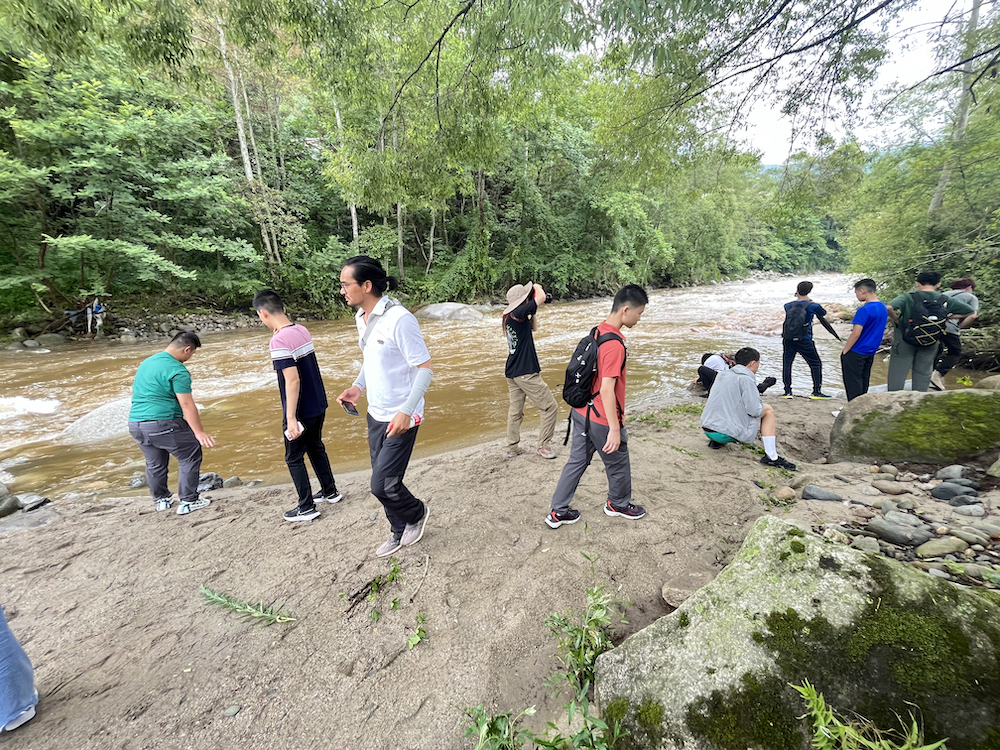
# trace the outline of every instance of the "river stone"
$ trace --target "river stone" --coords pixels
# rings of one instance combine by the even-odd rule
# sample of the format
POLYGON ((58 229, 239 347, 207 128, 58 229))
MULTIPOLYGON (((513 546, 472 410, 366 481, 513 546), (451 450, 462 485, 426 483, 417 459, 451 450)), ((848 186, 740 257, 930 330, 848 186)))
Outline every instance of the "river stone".
POLYGON ((966 495, 958 495, 947 500, 948 504, 954 507, 978 504, 982 501, 977 497, 966 495))
POLYGON ((947 480, 947 483, 971 488, 978 491, 980 487, 979 483, 972 479, 958 478, 947 480))
POLYGON ((796 492, 792 487, 786 486, 780 486, 773 492, 776 499, 786 501, 796 500, 796 492))
POLYGON ((936 473, 935 478, 946 480, 962 478, 967 469, 965 466, 956 464, 948 466, 941 469, 936 473))
POLYGON ((985 747, 1000 719, 1000 677, 996 669, 1000 639, 1000 597, 991 592, 973 591, 933 578, 910 566, 840 545, 834 545, 772 517, 758 519, 732 563, 712 582, 687 599, 678 610, 658 620, 597 658, 595 692, 603 718, 621 722, 630 746, 639 750, 806 747, 813 732, 797 692, 788 685, 806 680, 821 686, 825 700, 849 716, 856 712, 880 727, 897 727, 899 706, 907 706, 920 716, 930 742, 947 736, 955 747, 985 747), (976 679, 938 680, 943 668, 976 679), (921 628, 890 627, 919 620, 921 628), (747 715, 765 717, 765 721, 741 721, 747 715))
POLYGON ((985 545, 989 543, 989 539, 983 534, 972 529, 966 528, 956 528, 951 530, 952 535, 961 539, 971 545, 985 545))
POLYGON ((973 386, 980 389, 1000 390, 1000 375, 993 375, 982 379, 973 386))
POLYGON ((974 517, 980 517, 985 516, 985 511, 982 505, 975 504, 977 505, 967 505, 955 507, 954 512, 960 515, 974 517))
POLYGON ((469 305, 451 302, 445 302, 427 305, 414 312, 415 317, 420 319, 441 320, 475 321, 483 319, 483 313, 469 305))
POLYGON ((880 545, 877 539, 862 535, 857 535, 852 542, 852 546, 865 552, 873 554, 880 554, 880 545))
POLYGON ((9 496, 10 492, 7 486, 2 482, 0 482, 0 500, 1 500, 9 496))
POLYGON ((66 339, 63 335, 56 333, 47 333, 37 336, 35 339, 40 346, 47 347, 58 346, 66 343, 66 339))
POLYGON ((802 499, 807 501, 807 499, 839 502, 845 499, 836 493, 813 484, 808 484, 802 490, 802 499))
POLYGON ((911 500, 906 499, 900 500, 897 504, 898 508, 902 510, 913 510, 914 506, 913 502, 911 500))
POLYGON ((859 493, 869 496, 878 496, 882 494, 875 488, 869 485, 865 485, 859 488, 859 493))
POLYGON ((11 338, 16 341, 22 341, 28 338, 28 334, 25 328, 21 327, 16 327, 11 333, 11 338))
POLYGON ((234 476, 224 480, 223 484, 223 488, 230 488, 244 485, 243 482, 238 476, 234 476))
POLYGON ((933 538, 933 533, 925 528, 920 528, 890 522, 883 518, 872 518, 865 527, 881 539, 894 544, 909 546, 915 546, 923 543, 933 538))
POLYGON ((48 506, 28 513, 16 513, 0 519, 0 535, 11 532, 40 527, 54 522, 60 519, 59 515, 48 506))
POLYGON ((18 341, 14 341, 5 347, 8 350, 22 350, 26 348, 22 342, 18 341))
POLYGON ((199 483, 196 492, 201 493, 222 488, 224 484, 223 478, 218 474, 214 472, 206 472, 199 475, 199 483))
POLYGON ((984 390, 952 390, 941 392, 924 392, 902 391, 864 394, 845 404, 831 431, 831 445, 829 454, 831 461, 883 459, 889 461, 910 461, 924 463, 953 463, 961 456, 979 456, 1000 443, 1000 392, 984 390))
POLYGON ((898 495, 905 494, 908 490, 898 483, 893 481, 876 480, 871 483, 873 487, 879 490, 880 492, 891 495, 898 495))
POLYGON ((881 473, 881 472, 873 475, 869 478, 873 481, 896 481, 896 475, 887 473, 881 473))
POLYGON ((899 470, 894 466, 890 464, 886 464, 879 467, 880 473, 884 473, 889 474, 896 476, 899 474, 899 470))
POLYGON ((961 552, 968 548, 968 543, 960 539, 953 536, 940 537, 942 538, 933 539, 917 547, 914 551, 920 558, 942 557, 946 555, 961 552))
POLYGON ((661 595, 665 603, 673 608, 679 608, 681 604, 715 577, 715 570, 707 569, 693 569, 672 578, 662 585, 661 595))
POLYGON ((948 482, 944 482, 935 487, 931 492, 931 496, 937 499, 947 500, 958 495, 965 495, 978 496, 978 492, 970 488, 959 485, 952 484, 948 482))
POLYGON ((72 423, 60 434, 59 439, 74 443, 95 443, 128 433, 128 415, 131 408, 131 398, 125 398, 113 401, 97 408, 72 423))
POLYGON ((914 528, 924 528, 925 524, 922 520, 913 515, 897 511, 890 511, 885 513, 884 517, 886 521, 906 526, 910 526, 914 528))
POLYGON ((13 514, 21 510, 21 506, 17 496, 8 494, 6 497, 0 498, 0 518, 13 514))
POLYGON ((138 475, 131 478, 127 487, 135 489, 145 487, 147 484, 146 477, 143 475, 138 475))
POLYGON ((1000 477, 1000 458, 989 467, 986 473, 990 476, 995 477, 1000 477))
POLYGON ((138 339, 134 334, 127 333, 121 335, 120 339, 121 343, 126 344, 132 344, 137 343, 138 339))
POLYGON ((41 347, 37 340, 31 339, 27 339, 21 342, 24 348, 31 348, 31 349, 41 347))

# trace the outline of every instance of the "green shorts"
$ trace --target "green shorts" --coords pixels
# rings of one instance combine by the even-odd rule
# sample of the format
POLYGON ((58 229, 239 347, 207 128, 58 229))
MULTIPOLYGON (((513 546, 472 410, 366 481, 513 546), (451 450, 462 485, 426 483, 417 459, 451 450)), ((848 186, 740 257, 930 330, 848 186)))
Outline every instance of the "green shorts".
POLYGON ((707 437, 712 441, 721 444, 734 443, 738 443, 738 440, 726 434, 704 430, 707 437))

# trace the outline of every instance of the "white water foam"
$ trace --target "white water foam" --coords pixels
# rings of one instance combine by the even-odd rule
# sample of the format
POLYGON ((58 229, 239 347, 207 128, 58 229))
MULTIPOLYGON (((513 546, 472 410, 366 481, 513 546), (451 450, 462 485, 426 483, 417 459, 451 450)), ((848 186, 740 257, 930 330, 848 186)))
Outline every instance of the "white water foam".
POLYGON ((53 399, 33 399, 21 396, 0 397, 0 420, 11 418, 26 414, 54 414, 60 405, 60 401, 53 399))

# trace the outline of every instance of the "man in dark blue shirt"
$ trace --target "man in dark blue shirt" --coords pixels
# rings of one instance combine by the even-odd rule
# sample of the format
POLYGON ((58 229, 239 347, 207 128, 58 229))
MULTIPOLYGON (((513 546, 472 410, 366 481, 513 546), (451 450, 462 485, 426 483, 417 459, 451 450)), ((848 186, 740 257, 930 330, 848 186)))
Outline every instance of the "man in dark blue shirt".
POLYGON ((822 392, 822 364, 817 352, 812 334, 812 323, 814 315, 835 338, 841 339, 825 319, 827 311, 818 304, 810 300, 809 295, 814 286, 812 282, 802 281, 797 286, 796 300, 785 304, 786 321, 783 330, 783 379, 784 391, 783 398, 792 398, 792 365, 796 354, 801 354, 810 369, 813 387, 810 399, 827 399, 832 398, 822 392), (789 326, 792 320, 801 320, 801 325, 789 326))
POLYGON ((841 356, 842 374, 848 401, 868 392, 872 364, 876 353, 882 342, 888 318, 887 306, 879 300, 876 294, 876 281, 866 278, 855 283, 855 295, 862 304, 853 317, 853 328, 844 345, 841 356))

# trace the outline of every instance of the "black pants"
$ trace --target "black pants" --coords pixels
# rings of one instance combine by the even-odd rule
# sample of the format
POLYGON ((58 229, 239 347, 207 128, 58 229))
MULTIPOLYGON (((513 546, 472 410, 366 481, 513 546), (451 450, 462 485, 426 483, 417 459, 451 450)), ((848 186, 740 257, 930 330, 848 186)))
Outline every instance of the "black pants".
MULTIPOLYGON (((297 439, 290 441, 285 437, 285 460, 298 496, 298 507, 302 510, 311 510, 314 506, 313 494, 305 464, 305 456, 308 455, 322 492, 326 496, 331 497, 337 494, 334 477, 322 438, 322 430, 325 419, 325 411, 318 416, 298 419, 305 429, 297 439)), ((282 425, 287 429, 287 424, 282 425)))
POLYGON ((797 341, 783 340, 783 383, 785 393, 791 393, 792 373, 792 365, 796 354, 801 354, 810 369, 813 386, 813 393, 820 393, 822 381, 822 365, 812 338, 797 341))
POLYGON ((386 432, 390 423, 378 421, 366 414, 368 427, 368 439, 372 466, 371 491, 381 502, 394 535, 402 534, 406 524, 415 523, 422 519, 425 511, 424 504, 413 495, 402 482, 412 453, 419 427, 413 427, 405 433, 387 437, 386 432))
POLYGON ((940 344, 939 357, 942 351, 943 353, 934 369, 943 376, 956 366, 961 358, 962 348, 959 334, 947 332, 942 340, 940 344))
POLYGON ((698 368, 699 380, 706 390, 710 391, 719 373, 710 368, 703 365, 698 368))
POLYGON ((841 362, 843 379, 848 401, 866 393, 869 388, 870 376, 874 355, 862 355, 852 351, 841 355, 841 362))

